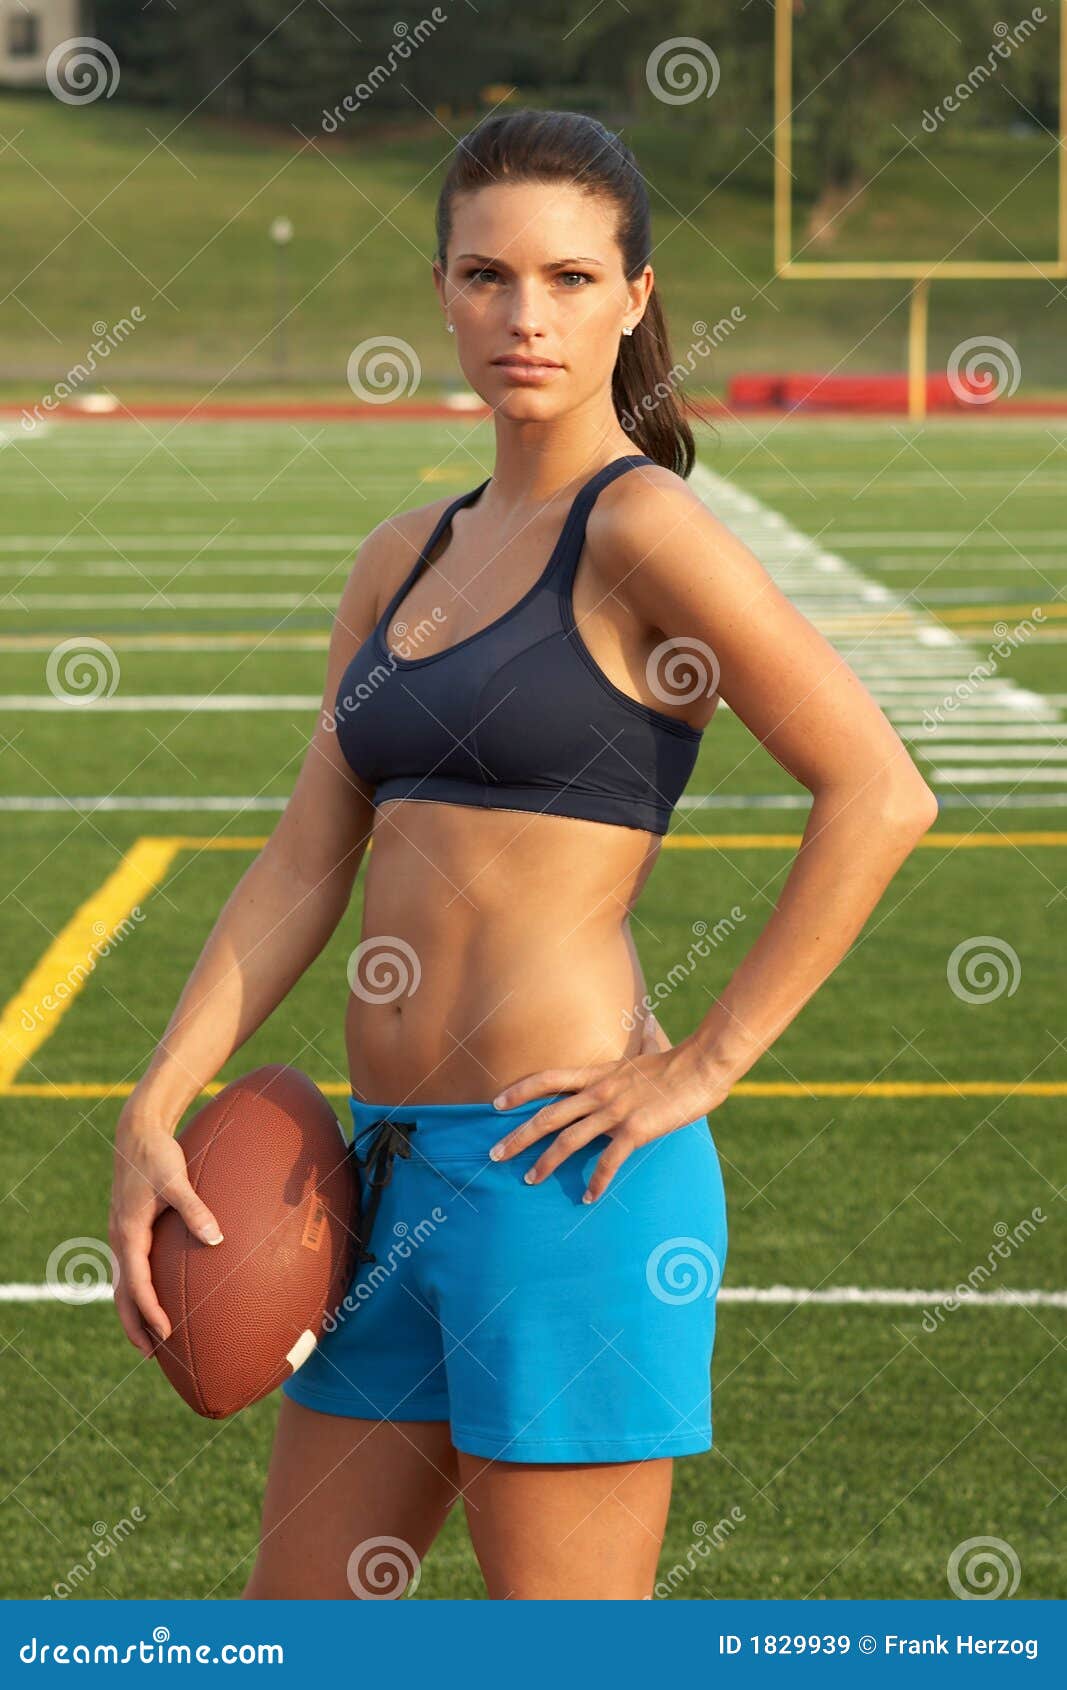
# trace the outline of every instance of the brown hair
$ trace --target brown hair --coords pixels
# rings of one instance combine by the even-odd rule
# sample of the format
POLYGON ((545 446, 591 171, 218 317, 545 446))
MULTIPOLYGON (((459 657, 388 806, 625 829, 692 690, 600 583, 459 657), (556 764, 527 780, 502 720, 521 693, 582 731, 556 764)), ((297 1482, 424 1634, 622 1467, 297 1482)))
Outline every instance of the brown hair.
MULTIPOLYGON (((651 217, 648 193, 634 155, 618 135, 587 114, 525 108, 491 114, 458 142, 439 196, 435 220, 438 265, 445 269, 455 196, 495 183, 566 181, 596 195, 607 195, 618 208, 617 236, 627 280, 635 280, 651 257, 651 217)), ((684 411, 706 420, 671 378, 672 366, 668 333, 655 286, 632 336, 621 338, 611 385, 615 413, 642 453, 687 478, 695 460, 694 438, 684 411)))

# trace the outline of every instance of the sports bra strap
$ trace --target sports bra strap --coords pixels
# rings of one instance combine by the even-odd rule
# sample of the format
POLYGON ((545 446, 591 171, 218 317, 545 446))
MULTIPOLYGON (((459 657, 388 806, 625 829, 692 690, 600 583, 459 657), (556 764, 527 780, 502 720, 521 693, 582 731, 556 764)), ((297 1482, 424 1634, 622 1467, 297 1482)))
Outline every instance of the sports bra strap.
POLYGON ((573 502, 557 547, 553 572, 567 588, 575 572, 585 541, 585 532, 589 514, 601 491, 619 476, 629 470, 656 461, 644 454, 632 454, 612 461, 594 474, 579 491, 573 502))
MULTIPOLYGON (((553 576, 566 587, 575 570, 583 547, 588 514, 601 490, 625 471, 644 464, 652 464, 656 461, 644 454, 630 454, 605 465, 580 488, 574 497, 556 546, 541 578, 546 581, 553 576)), ((379 626, 384 628, 405 599, 428 564, 429 557, 456 510, 474 502, 489 484, 491 477, 487 477, 482 483, 457 497, 444 507, 407 577, 397 590, 382 616, 379 626)))

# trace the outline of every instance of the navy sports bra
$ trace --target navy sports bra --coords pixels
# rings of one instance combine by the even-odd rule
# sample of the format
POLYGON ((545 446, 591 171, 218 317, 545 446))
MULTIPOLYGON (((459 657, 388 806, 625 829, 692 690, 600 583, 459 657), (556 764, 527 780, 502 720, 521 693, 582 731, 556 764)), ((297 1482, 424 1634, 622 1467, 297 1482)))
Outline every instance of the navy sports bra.
POLYGON ((513 607, 493 622, 446 649, 410 659, 393 654, 384 635, 457 509, 475 503, 491 477, 444 508, 414 566, 341 678, 333 712, 340 748, 352 768, 373 790, 376 804, 395 798, 566 816, 664 833, 696 762, 702 731, 629 697, 612 683, 588 651, 575 622, 571 592, 590 510, 601 489, 630 468, 655 461, 639 453, 609 462, 579 489, 543 574, 513 607))

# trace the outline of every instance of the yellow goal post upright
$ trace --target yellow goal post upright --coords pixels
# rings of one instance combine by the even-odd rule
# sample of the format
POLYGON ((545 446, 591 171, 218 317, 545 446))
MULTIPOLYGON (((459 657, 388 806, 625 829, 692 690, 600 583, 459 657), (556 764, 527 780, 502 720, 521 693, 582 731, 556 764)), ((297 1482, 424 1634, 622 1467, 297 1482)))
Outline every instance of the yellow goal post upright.
POLYGON ((793 52, 794 0, 775 0, 774 274, 785 279, 881 280, 899 278, 912 280, 909 303, 908 356, 908 415, 915 420, 926 416, 928 345, 928 300, 930 280, 934 277, 974 280, 1067 278, 1067 0, 1059 0, 1059 110, 1057 256, 1053 261, 969 261, 906 259, 895 261, 812 261, 792 258, 793 52))

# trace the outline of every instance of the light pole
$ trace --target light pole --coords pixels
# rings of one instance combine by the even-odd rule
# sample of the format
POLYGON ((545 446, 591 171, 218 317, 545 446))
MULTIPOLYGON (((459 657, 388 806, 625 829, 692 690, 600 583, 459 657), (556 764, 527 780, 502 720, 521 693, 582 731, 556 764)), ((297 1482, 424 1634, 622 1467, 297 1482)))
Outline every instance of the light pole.
POLYGON ((279 215, 272 220, 269 233, 275 247, 276 302, 275 359, 276 372, 280 378, 284 378, 286 371, 286 346, 285 325, 287 289, 285 283, 285 254, 294 232, 290 219, 279 215))

